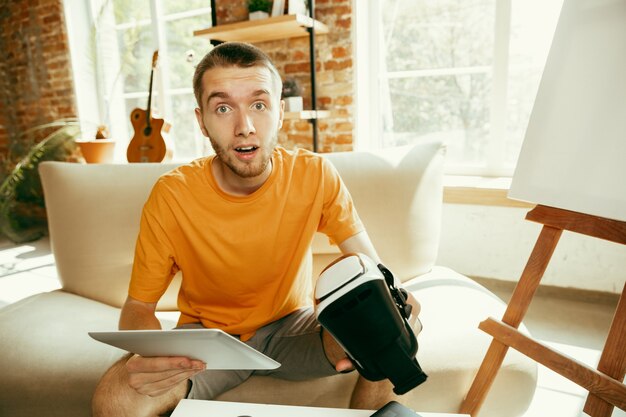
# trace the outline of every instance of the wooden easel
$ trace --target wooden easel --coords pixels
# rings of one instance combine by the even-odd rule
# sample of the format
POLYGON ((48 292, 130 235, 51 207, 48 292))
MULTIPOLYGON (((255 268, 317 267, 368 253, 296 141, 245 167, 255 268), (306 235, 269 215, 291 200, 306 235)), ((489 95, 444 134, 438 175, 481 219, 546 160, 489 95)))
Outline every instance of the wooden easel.
POLYGON ((538 205, 527 214, 526 219, 540 223, 544 225, 501 321, 489 318, 479 325, 480 329, 491 335, 493 339, 470 389, 460 409, 460 413, 466 413, 476 417, 510 346, 515 349, 588 390, 589 392, 583 411, 593 417, 610 417, 614 406, 626 411, 626 385, 622 383, 626 370, 626 284, 623 290, 604 346, 597 370, 585 365, 550 348, 521 333, 518 329, 550 260, 563 230, 575 232, 621 244, 626 244, 626 222, 612 220, 604 218, 546 206, 538 205))

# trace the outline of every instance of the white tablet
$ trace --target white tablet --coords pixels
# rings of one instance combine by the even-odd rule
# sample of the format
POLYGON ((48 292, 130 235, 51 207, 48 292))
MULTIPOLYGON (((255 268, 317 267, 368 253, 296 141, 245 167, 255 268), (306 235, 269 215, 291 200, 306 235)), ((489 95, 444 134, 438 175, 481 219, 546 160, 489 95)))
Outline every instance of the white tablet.
POLYGON ((88 332, 92 338, 101 342, 147 357, 162 357, 181 356, 204 361, 207 369, 244 370, 277 369, 281 364, 219 329, 181 329, 179 330, 128 330, 108 332, 88 332))

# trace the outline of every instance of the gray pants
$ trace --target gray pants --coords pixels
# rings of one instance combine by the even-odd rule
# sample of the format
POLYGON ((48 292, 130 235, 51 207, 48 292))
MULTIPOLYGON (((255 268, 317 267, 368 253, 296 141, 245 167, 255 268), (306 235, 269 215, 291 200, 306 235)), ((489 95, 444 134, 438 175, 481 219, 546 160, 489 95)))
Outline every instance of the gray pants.
MULTIPOLYGON (((191 378, 192 385, 187 398, 196 399, 210 400, 242 383, 252 375, 270 375, 274 377, 290 380, 303 380, 335 375, 337 372, 327 358, 324 352, 321 336, 321 327, 317 321, 312 308, 302 308, 285 317, 258 329, 254 336, 245 343, 280 363, 280 367, 273 370, 207 370, 191 378)), ((180 326, 186 328, 202 327, 200 323, 180 326)))

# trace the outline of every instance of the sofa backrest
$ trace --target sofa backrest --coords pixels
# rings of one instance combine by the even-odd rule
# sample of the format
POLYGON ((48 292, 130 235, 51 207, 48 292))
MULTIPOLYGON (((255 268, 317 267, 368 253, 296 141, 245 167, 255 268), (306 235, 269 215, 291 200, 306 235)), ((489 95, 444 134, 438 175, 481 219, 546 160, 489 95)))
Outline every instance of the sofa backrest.
MULTIPOLYGON (((62 288, 66 291, 121 308, 126 298, 142 208, 154 184, 159 176, 177 166, 173 164, 143 163, 139 164, 82 164, 59 162, 42 162, 39 167, 44 192, 51 246, 62 288)), ((171 285, 160 306, 171 307, 176 305, 177 285, 171 285)))
MULTIPOLYGON (((158 176, 178 166, 173 164, 80 164, 57 162, 42 162, 39 167, 44 191, 51 243, 59 277, 64 290, 120 308, 126 298, 142 207, 158 176)), ((435 261, 439 237, 442 190, 443 148, 437 142, 375 153, 363 152, 324 154, 336 167, 352 194, 355 204, 382 259, 400 279, 405 280, 429 271, 435 261)), ((313 246, 315 278, 319 271, 338 256, 338 250, 329 245, 326 238, 320 235, 315 238, 313 246)), ((180 277, 178 275, 159 304, 159 310, 175 310, 180 277)))
MULTIPOLYGON (((443 187, 443 165, 445 149, 440 142, 425 142, 420 144, 381 150, 373 152, 344 152, 323 154, 337 169, 351 194, 357 210, 382 261, 403 282, 430 271, 436 260, 440 234, 443 187)), ((338 248, 331 246, 325 236, 317 234, 313 243, 314 260, 313 265, 313 277, 317 277, 323 268, 339 256, 338 248)))

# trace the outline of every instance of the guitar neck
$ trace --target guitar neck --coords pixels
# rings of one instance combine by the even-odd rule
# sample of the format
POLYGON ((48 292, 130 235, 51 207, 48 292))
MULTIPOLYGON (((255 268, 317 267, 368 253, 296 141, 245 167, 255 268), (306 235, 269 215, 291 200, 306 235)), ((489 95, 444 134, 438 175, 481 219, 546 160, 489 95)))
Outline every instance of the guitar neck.
POLYGON ((154 73, 158 58, 158 50, 153 53, 150 78, 149 87, 149 94, 147 108, 146 129, 149 131, 151 127, 151 106, 152 92, 154 73))
POLYGON ((149 86, 149 94, 147 106, 147 116, 146 120, 147 128, 151 128, 151 107, 152 91, 153 81, 154 71, 154 67, 151 71, 150 81, 149 86))

